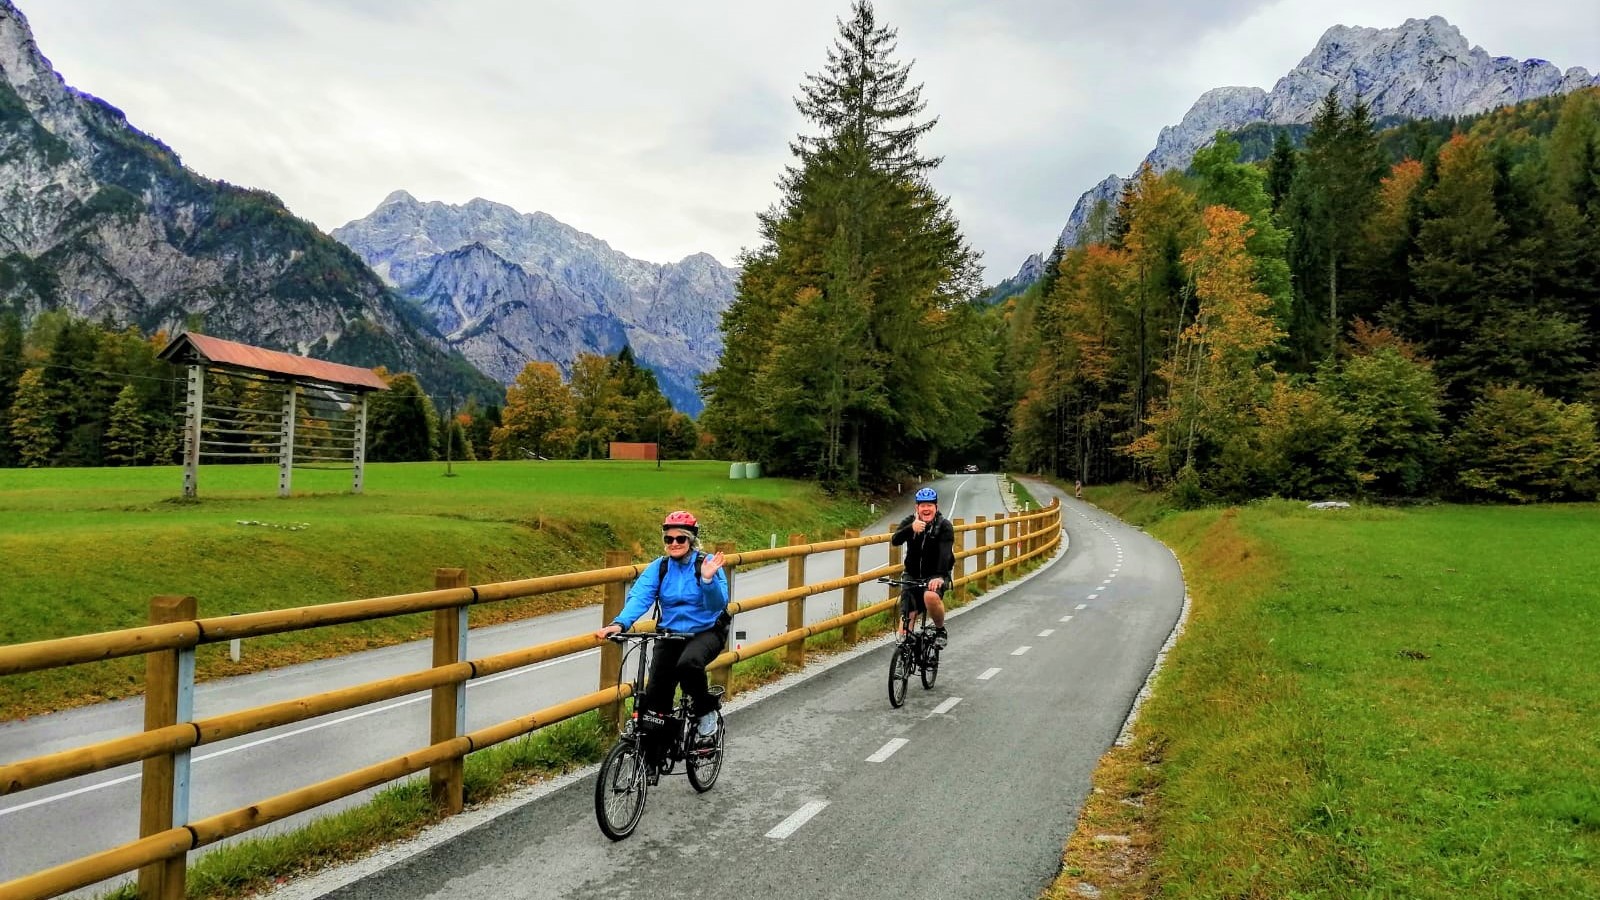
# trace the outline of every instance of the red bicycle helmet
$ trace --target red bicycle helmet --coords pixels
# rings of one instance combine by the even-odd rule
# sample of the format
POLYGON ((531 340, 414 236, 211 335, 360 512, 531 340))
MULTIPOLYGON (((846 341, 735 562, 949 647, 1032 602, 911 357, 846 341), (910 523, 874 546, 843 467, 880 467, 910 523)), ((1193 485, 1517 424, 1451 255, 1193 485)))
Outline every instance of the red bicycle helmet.
POLYGON ((664 519, 662 525, 663 531, 676 528, 686 530, 698 536, 697 520, 694 515, 688 511, 680 510, 669 513, 664 519))

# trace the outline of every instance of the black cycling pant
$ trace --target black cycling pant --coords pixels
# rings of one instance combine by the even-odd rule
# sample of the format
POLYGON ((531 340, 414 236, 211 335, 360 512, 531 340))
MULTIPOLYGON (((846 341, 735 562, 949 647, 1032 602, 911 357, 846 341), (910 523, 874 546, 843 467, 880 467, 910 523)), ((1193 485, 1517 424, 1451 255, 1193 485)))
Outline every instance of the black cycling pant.
POLYGON ((693 714, 701 715, 720 708, 720 699, 710 695, 706 667, 725 647, 725 631, 720 627, 694 634, 688 641, 657 641, 650 674, 642 700, 644 708, 665 714, 671 712, 676 690, 680 684, 691 700, 693 714))

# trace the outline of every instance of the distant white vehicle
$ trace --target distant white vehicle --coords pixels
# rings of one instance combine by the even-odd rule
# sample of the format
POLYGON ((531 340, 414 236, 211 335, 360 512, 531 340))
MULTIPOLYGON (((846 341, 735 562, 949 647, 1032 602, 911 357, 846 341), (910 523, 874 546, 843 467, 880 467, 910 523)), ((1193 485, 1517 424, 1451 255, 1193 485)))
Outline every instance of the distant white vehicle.
POLYGON ((978 466, 974 464, 970 464, 965 466, 964 473, 977 473, 979 470, 978 466))

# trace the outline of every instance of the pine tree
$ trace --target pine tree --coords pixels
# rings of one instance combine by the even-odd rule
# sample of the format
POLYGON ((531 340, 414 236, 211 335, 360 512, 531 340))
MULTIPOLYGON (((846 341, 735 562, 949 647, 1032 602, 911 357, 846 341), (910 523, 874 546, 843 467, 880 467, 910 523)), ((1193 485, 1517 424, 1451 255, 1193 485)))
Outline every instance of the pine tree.
POLYGON ((1298 164, 1298 155, 1289 137, 1286 129, 1278 129, 1275 134, 1273 146, 1267 165, 1266 189, 1271 201, 1271 208, 1274 214, 1278 213, 1289 194, 1294 181, 1298 164))
POLYGON ((123 385, 111 407, 104 441, 105 461, 108 466, 129 466, 138 465, 145 461, 147 437, 145 430, 146 422, 141 412, 139 394, 132 384, 123 385))
POLYGON ((0 315, 0 467, 7 467, 15 464, 15 450, 10 439, 9 414, 13 400, 17 392, 19 379, 25 368, 23 357, 23 333, 20 318, 14 311, 0 315))
POLYGON ((1330 90, 1313 122, 1288 200, 1288 225, 1294 237, 1291 263, 1297 284, 1296 313, 1291 328, 1301 365, 1309 369, 1312 360, 1334 354, 1348 316, 1340 310, 1341 271, 1349 264, 1348 255, 1373 204, 1386 166, 1380 153, 1366 104, 1358 100, 1347 109, 1342 108, 1335 92, 1330 90))
POLYGON ((436 408, 413 373, 401 373, 388 378, 389 390, 373 393, 368 408, 367 457, 372 462, 402 461, 429 461, 434 459, 440 425, 436 408))
POLYGON ((916 121, 926 106, 909 78, 911 66, 894 61, 895 30, 877 24, 870 3, 858 0, 828 54, 825 71, 807 77, 796 106, 817 131, 790 144, 797 161, 779 181, 784 195, 778 207, 759 217, 763 245, 745 256, 737 298, 722 323, 729 351, 706 382, 706 423, 729 448, 755 450, 773 471, 796 471, 854 484, 901 468, 926 466, 941 446, 963 445, 981 424, 981 382, 991 358, 971 348, 975 320, 955 309, 978 289, 975 259, 945 202, 925 180, 939 160, 922 156, 916 145, 937 120, 916 121))
POLYGON ((24 371, 19 379, 16 393, 10 408, 10 436, 18 464, 30 468, 48 465, 54 454, 57 441, 55 430, 56 417, 52 412, 52 406, 42 369, 31 368, 24 371))

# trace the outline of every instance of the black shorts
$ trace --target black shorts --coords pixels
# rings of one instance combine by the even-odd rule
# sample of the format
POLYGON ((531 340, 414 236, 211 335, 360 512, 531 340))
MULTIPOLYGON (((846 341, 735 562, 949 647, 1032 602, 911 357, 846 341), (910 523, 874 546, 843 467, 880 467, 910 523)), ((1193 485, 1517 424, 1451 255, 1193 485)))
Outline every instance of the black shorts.
MULTIPOLYGON (((924 595, 927 588, 906 588, 902 590, 899 608, 902 615, 908 612, 927 613, 924 595)), ((947 578, 937 592, 942 600, 947 595, 950 585, 947 578)))

